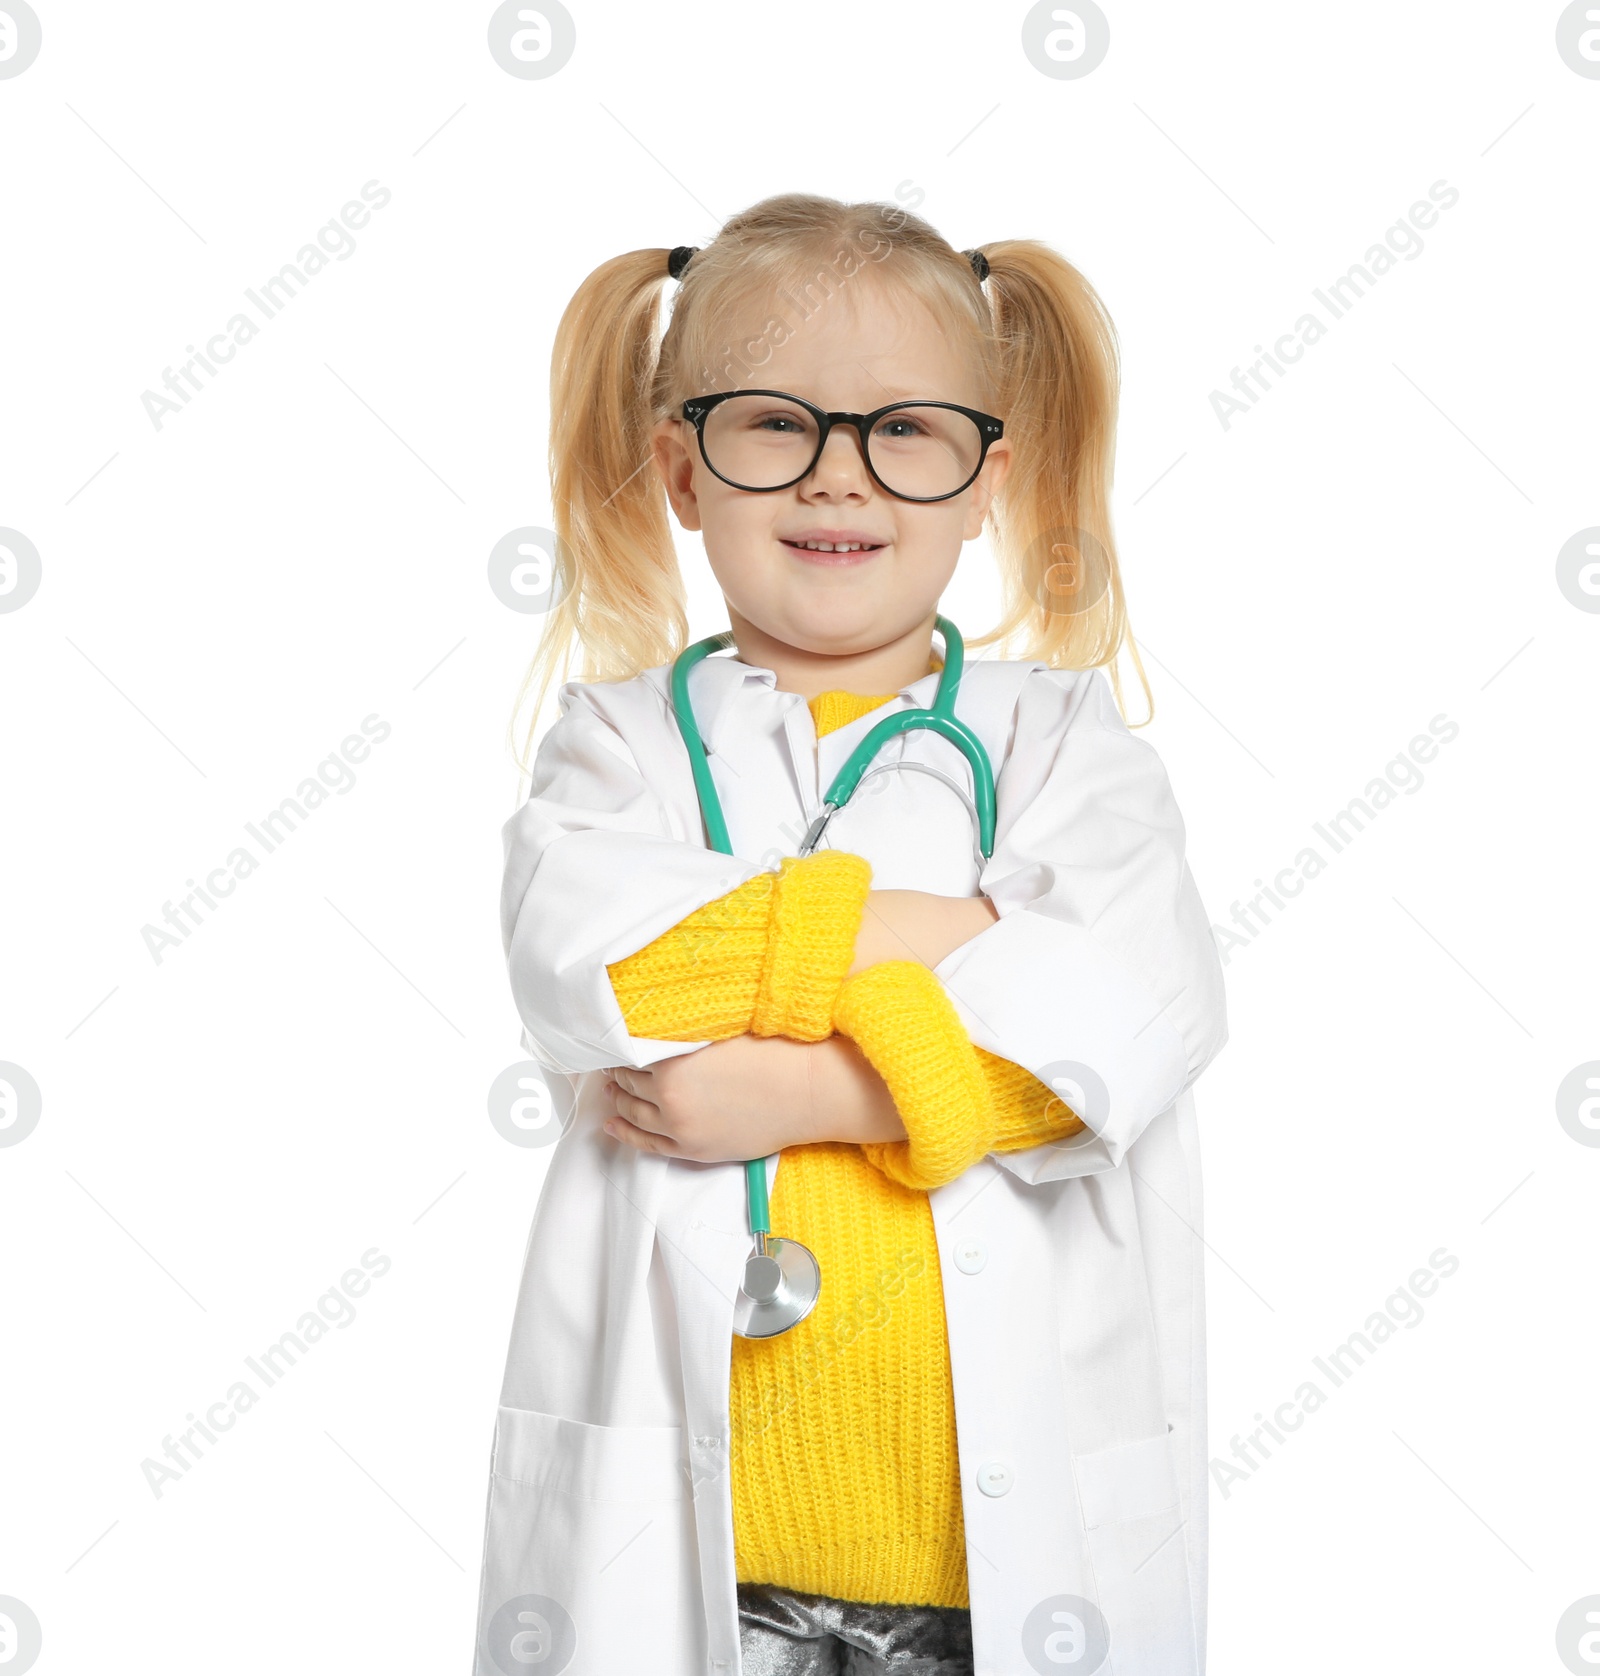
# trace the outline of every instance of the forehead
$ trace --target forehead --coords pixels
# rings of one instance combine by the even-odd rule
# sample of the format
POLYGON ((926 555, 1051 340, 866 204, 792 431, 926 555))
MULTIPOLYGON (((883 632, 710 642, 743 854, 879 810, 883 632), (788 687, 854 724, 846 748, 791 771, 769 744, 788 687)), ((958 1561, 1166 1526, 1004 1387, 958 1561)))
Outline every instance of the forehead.
POLYGON ((774 296, 750 298, 738 312, 750 325, 737 342, 736 351, 750 371, 740 379, 745 385, 784 388, 824 405, 864 411, 916 395, 976 404, 979 397, 975 341, 959 336, 912 290, 866 268, 849 279, 835 282, 830 296, 814 288, 803 294, 782 287, 774 296))

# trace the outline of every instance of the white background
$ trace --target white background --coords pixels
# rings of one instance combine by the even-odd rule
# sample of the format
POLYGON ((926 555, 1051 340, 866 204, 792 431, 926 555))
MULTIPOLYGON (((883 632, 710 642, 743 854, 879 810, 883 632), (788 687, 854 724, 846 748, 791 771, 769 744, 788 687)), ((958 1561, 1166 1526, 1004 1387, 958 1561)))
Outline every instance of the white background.
MULTIPOLYGON (((38 1080, 43 1119, 0 1158, 1 1584, 43 1623, 42 1672, 467 1669, 493 1421, 522 1249, 549 1152, 510 1146, 486 1118, 488 1085, 522 1054, 498 936, 499 830, 519 796, 505 725, 539 622, 501 606, 485 580, 488 551, 511 528, 552 523, 544 463, 549 343, 584 274, 629 248, 707 243, 724 217, 780 189, 911 203, 957 245, 1043 238, 1084 268, 1120 328, 1125 374, 1115 507, 1125 580, 1203 901, 1220 924, 1441 714, 1460 734, 1228 967, 1231 1042, 1198 1086, 1206 1179, 1213 1455, 1283 1401, 1441 1246, 1460 1268, 1253 1476, 1212 1495, 1211 1669, 1218 1672, 1558 1671, 1556 1620, 1600 1584, 1595 1538, 1593 1199, 1600 1157, 1557 1123, 1557 1084, 1599 1053, 1593 879, 1599 618, 1562 597, 1555 554, 1597 523, 1594 173, 1600 88, 1561 61, 1554 4, 1106 5, 1112 46, 1092 75, 1055 80, 1023 55, 1023 5, 700 7, 574 3, 576 54, 547 80, 510 77, 486 50, 489 6, 39 4, 43 51, 1 90, 0 518, 41 552, 38 594, 0 619, 1 1056, 38 1080), (1270 393, 1224 430, 1208 399, 1442 179, 1460 199, 1270 393), (184 410, 155 428, 140 401, 373 179, 393 200, 184 410), (374 713, 393 728, 357 774, 158 964, 141 934, 374 713), (157 1498, 141 1469, 375 1246, 392 1262, 356 1308, 157 1498)), ((991 623, 996 591, 979 541, 943 604, 972 636, 991 623)), ((698 637, 727 624, 695 537, 680 537, 698 637)))

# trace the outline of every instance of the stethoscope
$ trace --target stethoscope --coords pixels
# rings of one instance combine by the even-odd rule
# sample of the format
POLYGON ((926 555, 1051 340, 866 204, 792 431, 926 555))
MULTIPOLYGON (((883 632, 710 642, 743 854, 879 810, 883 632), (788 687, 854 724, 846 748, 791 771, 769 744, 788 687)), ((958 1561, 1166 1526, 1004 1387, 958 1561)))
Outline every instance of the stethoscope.
MULTIPOLYGON (((934 621, 944 641, 944 663, 933 706, 896 712, 882 719, 861 740, 834 779, 817 817, 812 821, 799 848, 800 857, 811 854, 833 816, 848 803, 882 746, 891 738, 916 729, 933 729, 959 748, 972 768, 973 796, 935 769, 927 769, 962 795, 974 817, 982 859, 993 855, 996 787, 988 754, 976 734, 953 713, 962 675, 965 645, 952 621, 940 615, 934 621)), ((814 1254, 800 1242, 776 1237, 770 1231, 766 1158, 745 1162, 746 1199, 753 1244, 735 1306, 734 1331, 741 1337, 757 1339, 775 1337, 807 1318, 820 1294, 820 1267, 814 1254)), ((687 747, 709 848, 732 855, 726 824, 688 692, 688 673, 701 659, 734 643, 730 630, 689 645, 673 662, 670 691, 676 720, 687 747)), ((902 761, 871 770, 927 767, 902 761)))

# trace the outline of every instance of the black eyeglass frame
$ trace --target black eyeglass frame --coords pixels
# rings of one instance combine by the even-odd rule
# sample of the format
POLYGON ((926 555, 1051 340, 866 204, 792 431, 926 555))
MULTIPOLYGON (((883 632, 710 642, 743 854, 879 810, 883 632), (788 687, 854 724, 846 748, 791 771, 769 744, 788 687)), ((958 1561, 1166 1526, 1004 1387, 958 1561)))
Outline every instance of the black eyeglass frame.
POLYGON ((757 493, 776 492, 801 482, 815 470, 834 423, 849 423, 858 432, 864 464, 874 481, 890 496, 918 503, 932 503, 950 499, 966 490, 981 472, 991 444, 1004 436, 1004 421, 987 413, 951 402, 917 399, 890 403, 869 413, 829 412, 790 392, 768 389, 739 389, 684 400, 681 418, 695 425, 701 455, 708 468, 721 480, 742 491, 757 493), (766 395, 781 398, 805 409, 817 420, 819 434, 816 450, 806 469, 785 483, 758 489, 735 481, 717 470, 706 449, 704 429, 706 419, 712 409, 733 396, 766 395), (933 406, 958 412, 975 422, 980 436, 980 456, 971 476, 955 489, 941 495, 922 497, 902 495, 885 482, 872 465, 869 429, 877 420, 902 409, 933 406))

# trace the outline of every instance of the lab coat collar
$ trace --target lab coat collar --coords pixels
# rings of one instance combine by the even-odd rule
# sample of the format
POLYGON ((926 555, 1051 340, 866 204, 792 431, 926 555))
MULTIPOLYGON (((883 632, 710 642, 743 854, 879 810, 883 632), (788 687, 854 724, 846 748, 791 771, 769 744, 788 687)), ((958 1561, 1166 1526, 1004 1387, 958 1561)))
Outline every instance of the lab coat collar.
MULTIPOLYGON (((730 699, 750 688, 764 688, 776 695, 776 672, 744 664, 736 658, 714 653, 698 661, 689 672, 688 689, 695 722, 709 752, 717 753, 727 744, 722 731, 730 699)), ((667 692, 670 709, 671 665, 664 665, 659 670, 661 684, 667 692)))
MULTIPOLYGON (((747 663, 735 655, 713 654, 703 659, 690 670, 688 685, 697 725, 709 751, 716 751, 722 743, 721 724, 728 702, 736 694, 753 688, 764 688, 781 702, 784 711, 807 704, 801 695, 778 689, 775 670, 747 663)), ((942 673, 942 667, 900 687, 894 696, 924 707, 931 705, 942 673)), ((670 696, 671 665, 660 666, 661 683, 670 696)))

